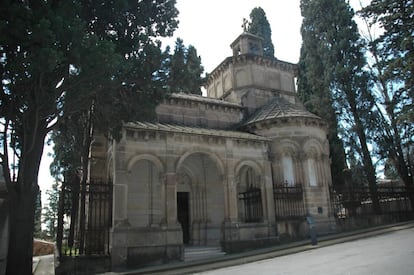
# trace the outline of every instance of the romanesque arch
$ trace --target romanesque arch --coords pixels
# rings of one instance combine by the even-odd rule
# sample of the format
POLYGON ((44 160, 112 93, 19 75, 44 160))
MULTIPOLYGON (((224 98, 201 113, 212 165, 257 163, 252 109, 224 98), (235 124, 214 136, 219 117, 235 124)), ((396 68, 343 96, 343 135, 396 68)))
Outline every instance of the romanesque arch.
POLYGON ((146 227, 155 224, 160 224, 164 216, 164 197, 162 176, 164 169, 161 161, 157 157, 147 154, 143 154, 132 157, 129 161, 127 167, 128 174, 127 185, 127 219, 131 226, 136 227, 146 227))
POLYGON ((235 175, 239 175, 241 169, 245 166, 252 167, 258 175, 259 175, 263 174, 263 170, 261 166, 256 162, 252 160, 241 160, 236 166, 235 171, 235 175))
POLYGON ((177 219, 182 227, 184 243, 198 245, 217 245, 220 243, 221 229, 225 214, 223 208, 225 210, 223 176, 223 165, 219 158, 213 153, 199 150, 194 150, 184 153, 179 159, 176 166, 176 173, 178 177, 177 186, 177 219))
POLYGON ((264 193, 263 180, 263 168, 255 162, 251 160, 242 160, 236 167, 235 172, 237 180, 236 185, 237 183, 236 189, 238 198, 237 203, 238 215, 238 219, 240 222, 251 223, 263 221, 263 212, 264 207, 263 202, 264 193))
POLYGON ((130 172, 132 168, 133 165, 137 162, 141 160, 147 160, 151 162, 157 167, 161 174, 162 173, 164 172, 164 166, 160 159, 157 157, 153 155, 147 154, 139 154, 141 155, 136 155, 132 157, 131 158, 128 162, 127 167, 127 171, 130 172))
POLYGON ((298 157, 300 150, 300 145, 296 142, 292 140, 285 139, 280 141, 280 144, 278 148, 278 155, 280 156, 279 163, 280 168, 277 176, 278 180, 277 184, 285 185, 289 186, 293 186, 301 182, 301 173, 299 168, 298 170, 298 157))
POLYGON ((177 192, 191 192, 198 184, 197 180, 197 176, 195 174, 196 171, 193 170, 188 167, 182 167, 177 175, 177 192))
POLYGON ((303 149, 305 154, 304 165, 304 171, 306 171, 306 182, 308 186, 315 187, 321 185, 323 178, 323 161, 322 157, 324 154, 323 147, 318 140, 314 139, 310 139, 304 144, 303 149))
POLYGON ((196 154, 201 154, 206 155, 211 159, 213 160, 217 167, 220 173, 220 176, 224 175, 224 171, 225 171, 223 163, 219 157, 214 153, 208 150, 209 149, 199 148, 194 148, 191 150, 186 152, 181 156, 177 162, 176 167, 176 172, 178 172, 182 166, 184 161, 191 155, 196 154))
POLYGON ((303 150, 305 153, 306 154, 315 154, 318 156, 326 155, 329 153, 327 152, 326 151, 327 148, 326 148, 316 139, 313 138, 306 141, 303 146, 303 150))

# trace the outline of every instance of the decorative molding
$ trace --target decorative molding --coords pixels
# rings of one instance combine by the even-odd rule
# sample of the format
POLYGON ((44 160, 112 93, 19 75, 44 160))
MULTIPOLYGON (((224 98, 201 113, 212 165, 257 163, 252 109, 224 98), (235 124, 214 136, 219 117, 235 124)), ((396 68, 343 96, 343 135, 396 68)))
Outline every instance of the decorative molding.
POLYGON ((149 161, 157 167, 158 171, 160 171, 160 173, 164 173, 162 172, 165 171, 164 166, 162 162, 159 158, 154 155, 150 154, 138 154, 140 155, 135 155, 128 160, 127 163, 127 169, 128 173, 130 172, 134 164, 141 160, 145 160, 149 161))

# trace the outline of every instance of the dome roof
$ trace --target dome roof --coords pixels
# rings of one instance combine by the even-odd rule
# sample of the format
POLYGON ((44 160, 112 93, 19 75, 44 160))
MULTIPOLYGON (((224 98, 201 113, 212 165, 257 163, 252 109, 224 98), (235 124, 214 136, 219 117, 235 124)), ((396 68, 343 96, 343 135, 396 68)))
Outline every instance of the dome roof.
POLYGON ((300 103, 293 103, 287 100, 282 97, 277 96, 266 105, 259 109, 250 117, 247 120, 244 124, 245 126, 252 124, 269 120, 289 118, 311 118, 321 120, 320 117, 306 110, 306 108, 300 103))

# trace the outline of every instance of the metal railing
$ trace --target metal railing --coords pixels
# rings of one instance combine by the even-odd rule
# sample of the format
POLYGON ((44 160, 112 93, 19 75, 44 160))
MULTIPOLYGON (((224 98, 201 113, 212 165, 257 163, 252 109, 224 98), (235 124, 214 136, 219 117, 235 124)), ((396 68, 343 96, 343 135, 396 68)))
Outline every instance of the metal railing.
POLYGON ((306 215, 305 206, 303 196, 303 189, 301 184, 297 184, 293 186, 289 186, 284 184, 278 184, 273 187, 274 196, 275 210, 276 221, 284 220, 288 220, 303 219, 306 215))
POLYGON ((244 217, 243 221, 249 223, 257 222, 261 222, 263 218, 262 200, 261 196, 261 192, 260 188, 253 187, 249 187, 247 191, 239 193, 239 200, 241 200, 244 207, 244 217))
POLYGON ((63 183, 60 195, 58 218, 57 246, 61 256, 100 255, 109 255, 109 237, 112 218, 112 183, 100 181, 89 182, 85 186, 81 186, 78 180, 72 180, 74 181, 63 183))
POLYGON ((391 187, 377 187, 377 192, 374 194, 371 193, 368 187, 350 187, 346 186, 340 187, 330 187, 330 194, 333 212, 335 217, 339 219, 345 219, 351 217, 365 216, 379 214, 388 214, 392 215, 401 214, 413 214, 413 208, 412 201, 414 197, 414 190, 403 186, 391 187), (377 196, 379 203, 379 212, 374 210, 373 200, 373 196, 377 196))

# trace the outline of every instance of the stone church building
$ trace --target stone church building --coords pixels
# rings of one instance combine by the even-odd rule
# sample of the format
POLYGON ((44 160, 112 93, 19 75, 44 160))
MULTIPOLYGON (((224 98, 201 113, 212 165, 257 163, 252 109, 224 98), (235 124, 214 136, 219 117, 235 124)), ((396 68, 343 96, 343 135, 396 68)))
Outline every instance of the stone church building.
POLYGON ((326 124, 321 118, 307 111, 299 100, 295 90, 295 79, 298 67, 294 64, 264 57, 261 38, 244 31, 231 45, 233 55, 228 57, 211 72, 206 84, 207 97, 187 94, 173 94, 156 108, 157 122, 138 121, 124 125, 120 142, 106 143, 97 136, 92 151, 91 178, 102 178, 103 174, 113 182, 113 198, 112 227, 110 235, 110 248, 113 266, 138 265, 182 259, 184 248, 188 246, 211 246, 220 247, 228 253, 276 243, 283 238, 308 237, 309 231, 305 216, 312 215, 318 232, 328 232, 335 223, 329 205, 329 188, 331 184, 330 163, 326 124))

